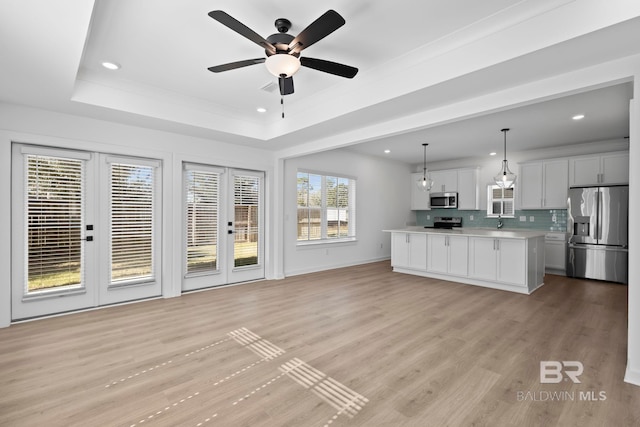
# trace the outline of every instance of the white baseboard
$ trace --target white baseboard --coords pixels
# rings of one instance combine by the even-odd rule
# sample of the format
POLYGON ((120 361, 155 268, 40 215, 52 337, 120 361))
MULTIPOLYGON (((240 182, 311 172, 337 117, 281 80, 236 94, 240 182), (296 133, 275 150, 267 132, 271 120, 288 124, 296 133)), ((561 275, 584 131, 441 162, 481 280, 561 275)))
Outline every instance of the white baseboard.
POLYGON ((386 257, 375 258, 363 260, 353 261, 346 263, 341 263, 310 267, 302 269, 296 270, 285 271, 285 277, 293 276, 312 273, 342 268, 359 265, 372 263, 381 261, 390 260, 390 256, 384 256, 386 257))
POLYGON ((636 371, 632 370, 627 364, 627 366, 624 379, 625 382, 638 386, 640 386, 640 371, 636 371))

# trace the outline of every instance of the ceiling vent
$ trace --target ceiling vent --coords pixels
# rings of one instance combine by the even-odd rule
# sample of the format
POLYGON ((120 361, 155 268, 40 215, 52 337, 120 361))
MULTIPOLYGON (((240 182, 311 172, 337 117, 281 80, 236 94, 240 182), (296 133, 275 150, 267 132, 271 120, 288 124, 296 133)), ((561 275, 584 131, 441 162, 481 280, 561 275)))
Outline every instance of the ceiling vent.
POLYGON ((262 90, 271 93, 275 91, 279 88, 278 84, 272 81, 259 88, 262 90))

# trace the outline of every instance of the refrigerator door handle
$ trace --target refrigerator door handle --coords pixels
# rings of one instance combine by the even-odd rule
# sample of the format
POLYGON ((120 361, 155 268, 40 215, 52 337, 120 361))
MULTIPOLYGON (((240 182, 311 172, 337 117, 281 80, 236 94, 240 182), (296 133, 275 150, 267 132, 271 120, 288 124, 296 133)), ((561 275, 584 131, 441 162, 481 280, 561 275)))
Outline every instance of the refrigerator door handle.
POLYGON ((598 190, 596 194, 598 199, 597 202, 597 233, 596 238, 597 238, 599 242, 602 238, 602 230, 603 208, 603 198, 602 191, 598 190))

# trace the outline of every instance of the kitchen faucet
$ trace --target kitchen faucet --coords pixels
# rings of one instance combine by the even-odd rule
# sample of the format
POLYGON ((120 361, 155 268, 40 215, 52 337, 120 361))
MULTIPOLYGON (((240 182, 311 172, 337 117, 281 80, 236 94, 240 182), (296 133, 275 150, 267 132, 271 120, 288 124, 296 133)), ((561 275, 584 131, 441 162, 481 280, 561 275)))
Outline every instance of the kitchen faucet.
POLYGON ((503 221, 500 215, 499 214, 497 225, 497 229, 501 229, 502 228, 504 224, 503 225, 503 221))

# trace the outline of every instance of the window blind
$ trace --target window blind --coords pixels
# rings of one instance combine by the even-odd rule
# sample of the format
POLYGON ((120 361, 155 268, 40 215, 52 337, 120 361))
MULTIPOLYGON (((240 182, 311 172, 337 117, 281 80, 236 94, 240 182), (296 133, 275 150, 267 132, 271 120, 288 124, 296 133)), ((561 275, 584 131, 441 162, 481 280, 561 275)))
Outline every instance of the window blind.
POLYGON ((111 267, 111 283, 115 285, 126 284, 122 282, 135 282, 154 280, 154 258, 153 254, 154 232, 154 206, 155 168, 151 166, 119 163, 110 163, 110 245, 111 267))
POLYGON ((261 178, 249 175, 234 175, 234 236, 235 240, 234 249, 234 267, 241 267, 259 264, 259 232, 261 189, 261 178))
POLYGON ((27 280, 25 284, 25 294, 65 287, 81 287, 83 283, 82 271, 83 259, 82 234, 84 215, 85 165, 82 160, 36 155, 25 155, 26 166, 25 170, 27 185, 25 186, 26 222, 27 280))
POLYGON ((218 270, 217 262, 219 223, 219 199, 220 173, 216 172, 193 170, 186 170, 186 230, 187 236, 186 269, 187 274, 211 272, 218 270))
POLYGON ((355 220, 356 216, 355 208, 356 186, 356 180, 352 178, 333 176, 329 176, 308 172, 297 172, 297 234, 299 242, 354 238, 356 234, 355 220))

